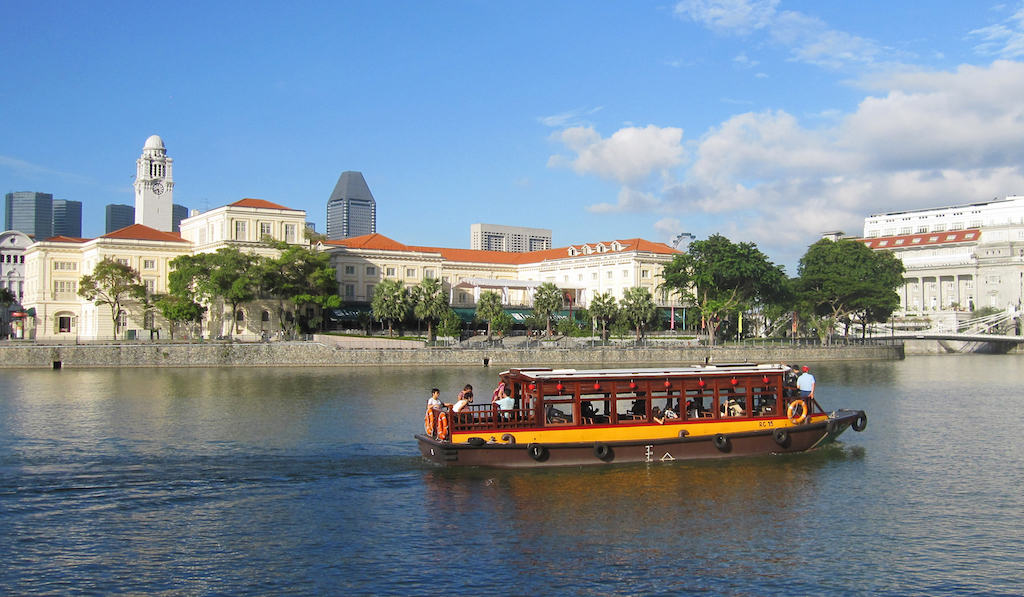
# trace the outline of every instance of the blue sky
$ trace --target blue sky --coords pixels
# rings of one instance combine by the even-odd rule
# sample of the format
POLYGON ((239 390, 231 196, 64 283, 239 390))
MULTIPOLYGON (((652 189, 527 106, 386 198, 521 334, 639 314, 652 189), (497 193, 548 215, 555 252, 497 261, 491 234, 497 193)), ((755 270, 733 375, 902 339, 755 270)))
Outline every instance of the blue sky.
POLYGON ((161 134, 175 163, 175 202, 204 210, 252 196, 304 210, 323 232, 326 200, 342 170, 362 170, 378 202, 378 232, 409 244, 468 247, 470 224, 480 222, 551 228, 556 246, 638 236, 665 242, 684 230, 703 238, 715 232, 757 245, 792 275, 800 255, 825 230, 861 231, 863 218, 871 213, 969 202, 1024 193, 1024 5, 1018 2, 844 3, 731 0, 686 0, 676 3, 616 2, 451 2, 378 2, 92 3, 59 2, 7 3, 0 34, 0 192, 34 190, 84 202, 84 235, 102 235, 104 205, 131 202, 135 162, 148 135, 161 134))

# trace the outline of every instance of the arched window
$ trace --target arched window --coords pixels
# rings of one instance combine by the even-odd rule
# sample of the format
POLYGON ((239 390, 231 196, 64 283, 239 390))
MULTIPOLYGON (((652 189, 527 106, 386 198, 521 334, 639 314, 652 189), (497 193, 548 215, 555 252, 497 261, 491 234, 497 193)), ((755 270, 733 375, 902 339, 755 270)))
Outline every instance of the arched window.
POLYGON ((261 321, 264 322, 269 322, 270 320, 270 315, 269 311, 265 310, 263 310, 261 316, 261 321))
POLYGON ((235 317, 236 321, 241 322, 243 322, 245 319, 244 311, 240 309, 236 312, 235 317))

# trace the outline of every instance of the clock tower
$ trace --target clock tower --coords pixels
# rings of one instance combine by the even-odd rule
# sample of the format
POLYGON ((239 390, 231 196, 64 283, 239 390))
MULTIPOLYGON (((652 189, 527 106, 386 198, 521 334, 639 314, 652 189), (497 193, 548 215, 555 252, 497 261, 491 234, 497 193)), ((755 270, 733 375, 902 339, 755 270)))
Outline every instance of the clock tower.
POLYGON ((157 135, 152 135, 146 140, 141 156, 137 161, 137 172, 134 185, 135 191, 135 223, 142 224, 161 231, 172 231, 173 190, 172 159, 167 156, 163 140, 157 135))

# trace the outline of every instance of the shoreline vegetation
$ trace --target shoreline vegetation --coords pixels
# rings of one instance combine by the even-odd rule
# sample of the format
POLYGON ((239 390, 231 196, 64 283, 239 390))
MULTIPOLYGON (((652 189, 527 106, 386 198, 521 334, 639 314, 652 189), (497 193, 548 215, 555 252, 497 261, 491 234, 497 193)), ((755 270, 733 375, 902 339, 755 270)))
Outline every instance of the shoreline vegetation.
POLYGON ((0 368, 31 368, 44 369, 134 367, 269 367, 394 365, 399 366, 485 366, 496 367, 567 366, 606 367, 619 365, 760 362, 806 362, 836 360, 897 360, 905 358, 902 343, 871 343, 827 346, 789 343, 703 346, 694 341, 668 343, 650 342, 637 346, 587 344, 576 339, 507 346, 464 343, 458 346, 425 347, 423 341, 317 335, 306 341, 245 342, 207 341, 194 343, 140 342, 74 344, 41 344, 12 342, 0 344, 0 368))

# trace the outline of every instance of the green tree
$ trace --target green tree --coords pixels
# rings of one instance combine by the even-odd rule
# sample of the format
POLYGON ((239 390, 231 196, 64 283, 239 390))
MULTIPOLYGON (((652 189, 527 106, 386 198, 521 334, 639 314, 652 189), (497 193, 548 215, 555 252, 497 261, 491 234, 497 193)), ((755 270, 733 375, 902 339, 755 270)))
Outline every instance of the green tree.
POLYGON ((602 341, 607 341, 608 337, 607 325, 617 317, 619 311, 617 303, 614 297, 609 291, 605 293, 597 294, 593 299, 590 304, 589 310, 595 319, 601 323, 601 335, 602 341))
POLYGON ((413 296, 414 307, 413 311, 416 318, 421 321, 426 321, 428 326, 428 337, 429 341, 434 341, 434 333, 433 324, 441 319, 449 310, 448 300, 439 281, 433 278, 427 278, 414 289, 413 296))
POLYGON ((215 251, 209 259, 209 277, 198 282, 205 290, 204 294, 211 297, 219 298, 230 307, 230 317, 229 338, 237 331, 237 314, 240 305, 252 301, 256 296, 259 273, 257 269, 260 260, 252 253, 244 253, 235 247, 224 247, 215 251))
POLYGON ((145 287, 142 283, 138 272, 129 266, 108 257, 99 262, 95 267, 92 274, 83 275, 79 283, 78 294, 98 306, 110 306, 115 340, 120 336, 120 317, 127 305, 134 301, 138 301, 145 297, 146 293, 145 287))
POLYGON ((283 315, 285 302, 292 302, 300 315, 299 322, 304 332, 323 327, 323 311, 341 306, 341 297, 337 294, 338 286, 335 268, 330 265, 330 256, 326 253, 314 250, 304 246, 288 244, 280 241, 267 241, 280 252, 276 258, 263 258, 256 268, 256 283, 263 291, 278 300, 279 318, 283 326, 285 319, 283 315), (315 307, 312 320, 308 319, 305 314, 309 306, 315 307))
POLYGON ((752 243, 733 243, 723 236, 715 234, 703 241, 690 242, 686 253, 678 254, 664 269, 662 275, 664 280, 661 287, 679 294, 683 300, 696 307, 709 326, 709 339, 714 344, 718 323, 732 313, 748 309, 756 303, 767 304, 777 301, 785 290, 786 277, 781 267, 774 264, 752 243))
POLYGON ((439 322, 438 329, 440 335, 447 337, 454 337, 458 342, 463 323, 461 318, 449 307, 441 317, 439 322))
POLYGON ((377 285, 374 290, 374 294, 371 301, 371 306, 375 318, 379 320, 387 320, 389 336, 393 336, 393 322, 401 321, 407 316, 410 306, 408 291, 404 286, 402 281, 387 279, 377 285))
POLYGON ((163 316, 170 324, 170 338, 174 338, 175 325, 184 325, 188 329, 198 327, 198 334, 189 333, 190 338, 195 335, 201 335, 201 323, 206 311, 205 307, 188 298, 170 294, 155 296, 155 305, 160 311, 163 316))
POLYGON ((634 287, 626 290, 620 302, 621 313, 624 320, 628 322, 636 330, 636 339, 640 340, 643 332, 655 317, 657 310, 651 294, 646 288, 634 287))
POLYGON ((491 291, 482 291, 477 302, 475 318, 479 320, 487 322, 487 336, 489 340, 492 332, 492 323, 503 311, 501 303, 501 296, 497 292, 491 291))
POLYGON ((886 320, 899 305, 899 296, 896 291, 903 283, 903 263, 887 251, 873 251, 862 242, 844 239, 837 241, 822 239, 809 247, 798 266, 797 297, 807 313, 819 318, 819 326, 825 338, 840 321, 858 320, 864 329, 868 323, 886 320))
POLYGON ((501 310, 490 323, 494 331, 498 333, 500 336, 504 336, 511 329, 514 322, 511 316, 503 310, 501 310))
POLYGON ((552 330, 551 321, 553 314, 562 308, 563 302, 563 298, 562 291, 554 284, 550 282, 544 282, 535 290, 533 298, 533 311, 546 319, 546 331, 548 336, 552 336, 552 330))

